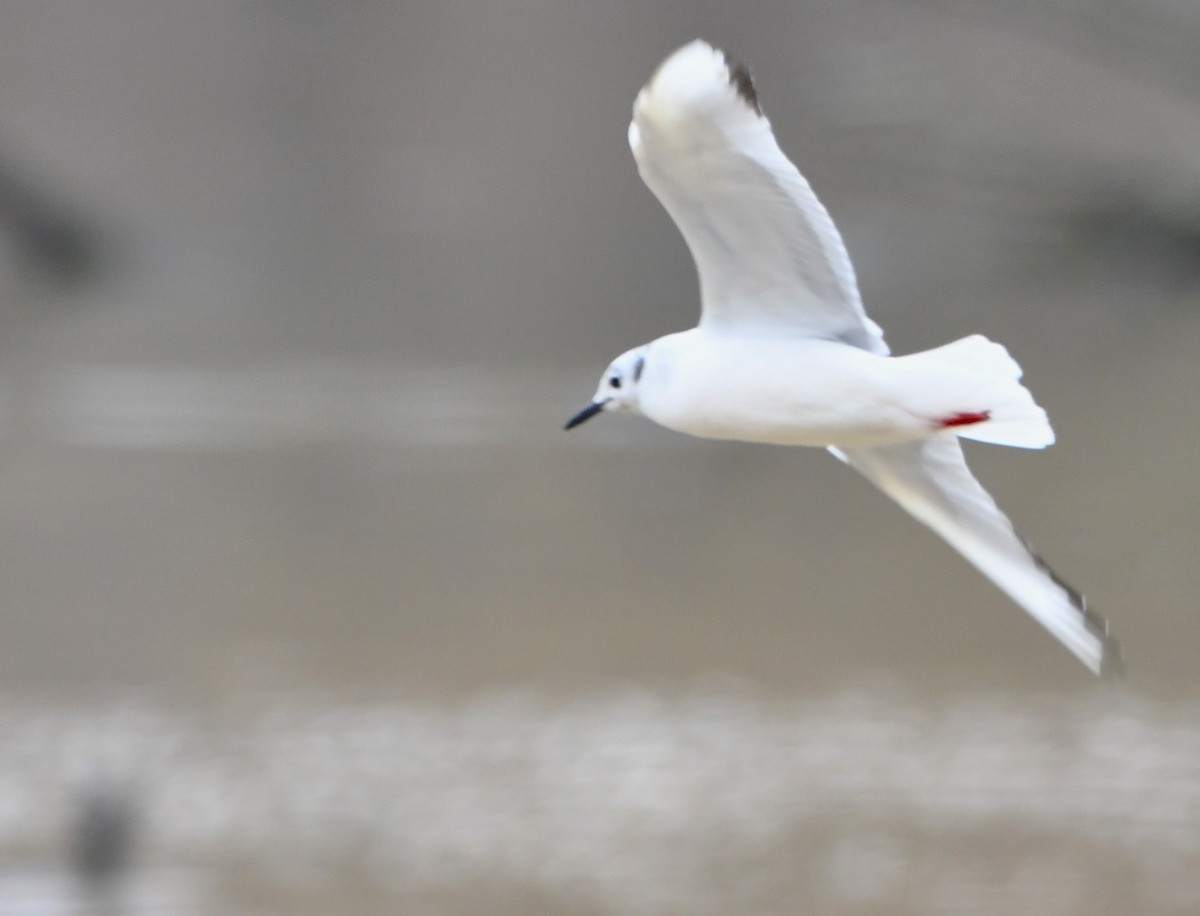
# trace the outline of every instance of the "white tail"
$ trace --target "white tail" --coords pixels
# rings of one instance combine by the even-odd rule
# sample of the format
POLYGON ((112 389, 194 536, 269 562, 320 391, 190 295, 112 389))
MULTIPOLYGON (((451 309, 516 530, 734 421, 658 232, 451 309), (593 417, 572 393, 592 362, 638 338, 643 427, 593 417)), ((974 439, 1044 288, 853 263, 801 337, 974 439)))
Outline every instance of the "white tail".
POLYGON ((1020 382, 1022 369, 1004 347, 980 335, 972 335, 937 348, 903 358, 912 360, 919 371, 935 372, 942 386, 950 386, 955 397, 961 398, 963 409, 988 414, 986 421, 952 427, 959 437, 1005 446, 1040 449, 1053 444, 1055 437, 1045 411, 1035 402, 1031 393, 1020 382))

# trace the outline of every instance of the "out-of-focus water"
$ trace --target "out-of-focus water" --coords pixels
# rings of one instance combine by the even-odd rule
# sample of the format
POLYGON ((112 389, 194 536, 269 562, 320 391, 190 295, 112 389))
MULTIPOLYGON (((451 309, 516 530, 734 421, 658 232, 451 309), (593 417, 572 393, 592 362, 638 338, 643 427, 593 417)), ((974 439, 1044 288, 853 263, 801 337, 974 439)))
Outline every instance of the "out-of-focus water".
POLYGON ((920 3, 398 3, 374 6, 117 1, 0 8, 0 913, 882 913, 1185 914, 1200 908, 1200 679, 1198 423, 1200 102, 1197 14, 1172 2, 920 3), (972 568, 824 453, 687 440, 628 417, 604 417, 568 435, 560 430, 613 354, 695 320, 695 277, 680 238, 637 177, 624 137, 632 96, 667 51, 700 34, 749 62, 767 113, 845 233, 869 309, 901 353, 980 331, 1010 346, 1060 437, 1045 454, 971 446, 971 463, 1023 532, 1110 620, 1127 647, 1128 685, 1100 685, 972 568))
POLYGON ((268 884, 283 911, 317 913, 338 905, 328 889, 357 883, 361 899, 391 894, 401 907, 428 895, 499 894, 498 912, 523 912, 525 894, 543 897, 552 912, 789 912, 797 900, 821 910, 1067 914, 1186 910, 1200 894, 1200 721, 1191 705, 1151 705, 1114 694, 1075 701, 979 695, 930 704, 877 688, 814 699, 771 698, 737 685, 713 683, 682 692, 634 690, 566 697, 502 691, 451 703, 340 702, 313 696, 260 696, 243 706, 198 713, 136 703, 68 707, 8 704, 0 713, 6 755, 0 765, 0 845, 44 852, 53 848, 75 792, 100 778, 123 785, 144 824, 139 869, 160 881, 167 863, 206 862, 207 872, 178 874, 193 897, 160 910, 142 903, 136 912, 256 912, 251 905, 230 902, 230 885, 268 884))

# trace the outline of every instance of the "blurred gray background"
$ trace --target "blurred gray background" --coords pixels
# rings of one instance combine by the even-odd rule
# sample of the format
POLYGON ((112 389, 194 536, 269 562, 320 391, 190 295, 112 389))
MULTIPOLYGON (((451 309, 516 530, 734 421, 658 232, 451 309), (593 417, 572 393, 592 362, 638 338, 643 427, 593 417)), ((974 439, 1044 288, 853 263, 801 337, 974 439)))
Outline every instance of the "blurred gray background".
POLYGON ((1200 906, 1199 454, 1200 444, 1200 6, 1168 0, 832 0, 811 3, 291 2, 0 2, 0 913, 1194 913, 1200 906), (615 353, 695 321, 697 288, 684 242, 638 177, 624 140, 632 98, 666 53, 701 36, 749 63, 778 136, 833 213, 854 259, 868 309, 901 353, 981 332, 1010 346, 1060 436, 1048 453, 969 447, 974 469, 1051 562, 1107 615, 1126 646, 1129 684, 1104 688, 998 591, 863 481, 822 453, 689 440, 623 416, 560 432, 615 353))

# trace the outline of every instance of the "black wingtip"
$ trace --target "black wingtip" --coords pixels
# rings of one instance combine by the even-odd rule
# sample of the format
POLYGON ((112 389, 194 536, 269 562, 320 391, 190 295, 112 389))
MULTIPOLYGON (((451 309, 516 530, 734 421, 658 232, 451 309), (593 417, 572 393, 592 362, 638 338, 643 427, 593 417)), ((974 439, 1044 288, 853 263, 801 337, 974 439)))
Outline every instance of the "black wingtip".
POLYGON ((1103 654, 1100 667, 1099 676, 1107 680, 1122 681, 1126 679, 1126 671, 1121 647, 1119 642, 1106 633, 1102 638, 1103 648, 1103 654))
POLYGON ((1126 672, 1121 643, 1110 633, 1108 621, 1087 606, 1086 598, 1080 595, 1083 605, 1082 611, 1086 623, 1091 631, 1097 636, 1101 643, 1102 653, 1099 672, 1100 677, 1109 680, 1125 680, 1126 672))
POLYGON ((726 52, 722 52, 724 57, 729 76, 730 83, 740 98, 760 116, 763 114, 751 76, 748 68, 726 52))
POLYGON ((1121 643, 1111 634, 1107 620, 1088 606, 1086 597, 1065 583, 1047 567, 1045 567, 1055 581, 1068 591, 1079 610, 1089 631, 1099 639, 1102 652, 1098 674, 1102 678, 1108 680, 1123 680, 1126 674, 1121 643))
POLYGON ((1102 678, 1108 680, 1123 680, 1126 672, 1121 644, 1110 632, 1109 624, 1105 618, 1089 607, 1086 597, 1054 571, 1029 543, 1025 541, 1025 546, 1036 563, 1049 578, 1066 592, 1072 604, 1080 613, 1086 627, 1101 643, 1102 652, 1098 674, 1102 678))

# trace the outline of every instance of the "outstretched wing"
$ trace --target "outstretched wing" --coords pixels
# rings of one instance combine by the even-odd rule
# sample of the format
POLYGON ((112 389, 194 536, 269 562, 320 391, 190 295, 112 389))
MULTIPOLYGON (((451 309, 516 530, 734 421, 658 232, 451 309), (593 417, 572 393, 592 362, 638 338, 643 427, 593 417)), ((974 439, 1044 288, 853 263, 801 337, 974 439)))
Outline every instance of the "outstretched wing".
POLYGON ((1084 597, 1061 580, 1015 532, 1011 523, 969 470, 956 437, 938 436, 917 442, 872 449, 831 449, 836 456, 848 462, 920 521, 931 528, 1047 629, 1095 673, 1105 675, 1121 672, 1121 654, 1118 642, 1109 635, 1106 621, 1088 609, 1084 597))
POLYGON ((696 262, 701 287, 701 325, 737 333, 762 332, 836 339, 879 353, 888 353, 880 328, 865 315, 850 259, 834 224, 808 184, 778 146, 767 118, 763 115, 747 70, 707 44, 696 40, 670 55, 636 99, 628 137, 641 175, 680 229, 696 262))

